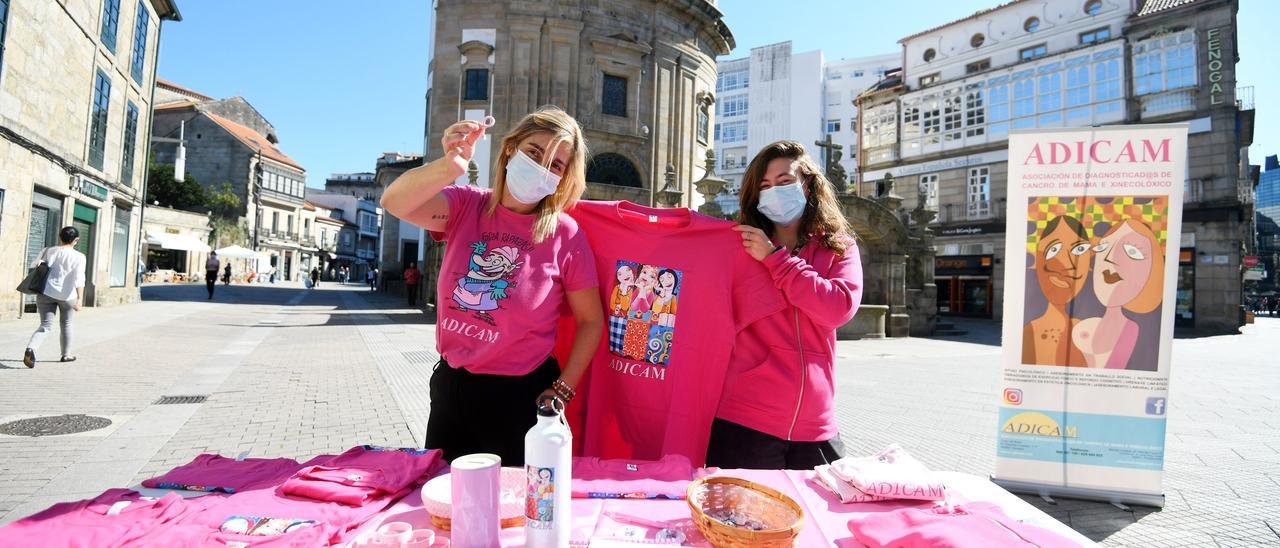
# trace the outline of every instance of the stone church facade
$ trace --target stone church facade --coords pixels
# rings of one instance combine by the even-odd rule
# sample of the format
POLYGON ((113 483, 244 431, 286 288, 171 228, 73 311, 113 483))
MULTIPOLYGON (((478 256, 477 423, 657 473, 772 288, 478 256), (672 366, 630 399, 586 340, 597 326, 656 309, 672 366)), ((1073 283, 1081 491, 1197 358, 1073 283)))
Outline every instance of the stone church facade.
POLYGON ((545 104, 564 108, 583 125, 590 149, 587 198, 625 199, 644 204, 695 206, 702 202, 691 183, 703 175, 705 153, 713 145, 711 132, 716 75, 715 56, 728 54, 735 42, 713 0, 616 0, 495 3, 481 0, 439 0, 434 13, 434 30, 428 84, 424 147, 426 158, 439 157, 442 131, 459 119, 479 119, 491 114, 498 121, 476 154, 479 186, 487 186, 501 139, 525 114, 545 104))

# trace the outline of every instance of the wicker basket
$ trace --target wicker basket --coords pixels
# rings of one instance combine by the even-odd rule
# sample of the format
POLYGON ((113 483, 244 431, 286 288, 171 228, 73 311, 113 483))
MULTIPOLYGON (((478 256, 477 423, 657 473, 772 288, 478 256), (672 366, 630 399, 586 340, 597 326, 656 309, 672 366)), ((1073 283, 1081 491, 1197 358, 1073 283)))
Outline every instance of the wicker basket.
POLYGON ((778 491, 743 479, 728 477, 709 477, 694 481, 687 490, 687 501, 691 508, 693 521, 709 543, 718 548, 761 547, 793 547, 804 522, 803 510, 794 500, 778 491), (741 525, 732 525, 721 520, 731 514, 742 521, 741 525))

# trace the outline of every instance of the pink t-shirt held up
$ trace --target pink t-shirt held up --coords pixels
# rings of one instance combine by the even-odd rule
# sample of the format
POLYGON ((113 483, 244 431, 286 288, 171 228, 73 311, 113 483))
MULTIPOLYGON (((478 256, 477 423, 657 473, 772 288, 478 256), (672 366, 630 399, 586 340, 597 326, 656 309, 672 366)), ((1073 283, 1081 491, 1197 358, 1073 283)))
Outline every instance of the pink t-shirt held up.
POLYGON ((517 376, 530 373, 551 354, 555 341, 557 320, 568 292, 597 287, 597 281, 591 249, 577 223, 567 215, 560 215, 555 232, 541 243, 533 243, 532 229, 536 216, 519 214, 500 206, 490 215, 486 212, 492 191, 453 184, 442 191, 450 206, 444 234, 432 233, 433 238, 447 243, 438 281, 437 350, 450 366, 478 374, 517 376))
POLYGON ((666 455, 682 455, 697 467, 704 464, 710 429, 723 387, 736 334, 752 322, 781 310, 784 303, 763 265, 746 254, 734 224, 679 208, 654 209, 627 202, 581 202, 569 213, 585 231, 593 251, 608 330, 592 361, 586 395, 583 455, 605 458, 657 460, 666 455))

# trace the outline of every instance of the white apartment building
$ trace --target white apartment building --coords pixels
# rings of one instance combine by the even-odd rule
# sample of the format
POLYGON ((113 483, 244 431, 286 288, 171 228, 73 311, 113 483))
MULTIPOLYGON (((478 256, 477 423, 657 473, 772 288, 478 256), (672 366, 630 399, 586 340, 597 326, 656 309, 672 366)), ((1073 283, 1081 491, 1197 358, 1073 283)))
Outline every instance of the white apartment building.
POLYGON ((737 195, 742 177, 751 158, 763 147, 778 140, 789 139, 803 143, 818 162, 825 163, 826 152, 813 144, 830 134, 832 141, 844 147, 841 163, 852 181, 857 168, 852 152, 857 150, 856 111, 852 99, 880 79, 886 71, 902 64, 898 53, 826 62, 821 51, 793 53, 790 41, 751 49, 748 57, 718 61, 716 119, 714 140, 719 175, 728 181, 727 193, 716 199, 727 215, 737 212, 737 195))

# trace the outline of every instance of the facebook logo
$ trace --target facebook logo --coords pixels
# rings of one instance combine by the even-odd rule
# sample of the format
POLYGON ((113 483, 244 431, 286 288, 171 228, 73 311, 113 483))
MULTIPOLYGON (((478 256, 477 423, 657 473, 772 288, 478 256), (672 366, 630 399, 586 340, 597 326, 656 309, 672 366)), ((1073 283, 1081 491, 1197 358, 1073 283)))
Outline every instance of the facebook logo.
POLYGON ((1149 415, 1164 415, 1166 407, 1166 399, 1163 397, 1149 397, 1146 401, 1145 412, 1149 415))

